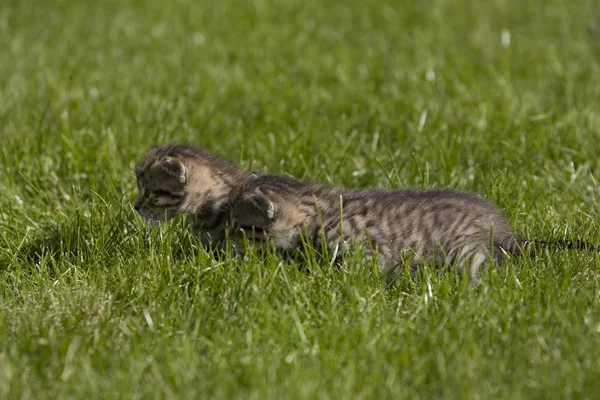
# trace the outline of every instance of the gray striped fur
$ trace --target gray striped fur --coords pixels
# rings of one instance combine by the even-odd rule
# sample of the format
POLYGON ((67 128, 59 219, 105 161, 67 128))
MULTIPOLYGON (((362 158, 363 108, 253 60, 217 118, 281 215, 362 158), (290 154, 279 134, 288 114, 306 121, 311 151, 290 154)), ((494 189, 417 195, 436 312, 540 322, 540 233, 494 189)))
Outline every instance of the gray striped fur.
POLYGON ((506 253, 518 253, 519 246, 507 219, 493 204, 472 193, 450 190, 383 190, 379 189, 347 190, 320 184, 309 183, 282 176, 262 175, 248 178, 231 192, 231 205, 235 226, 230 236, 238 242, 246 235, 258 241, 267 238, 280 250, 297 251, 307 242, 318 250, 327 250, 339 260, 357 240, 363 243, 369 257, 377 256, 382 270, 391 280, 407 261, 412 272, 422 263, 452 265, 467 272, 475 280, 488 260, 494 259, 498 265, 502 264, 506 253))

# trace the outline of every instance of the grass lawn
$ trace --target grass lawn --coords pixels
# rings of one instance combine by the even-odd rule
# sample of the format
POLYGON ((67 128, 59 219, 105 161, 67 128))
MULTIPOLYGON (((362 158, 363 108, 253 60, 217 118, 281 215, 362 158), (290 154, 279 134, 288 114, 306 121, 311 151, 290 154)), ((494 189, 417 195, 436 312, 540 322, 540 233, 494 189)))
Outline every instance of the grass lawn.
POLYGON ((311 265, 308 274, 276 255, 251 252, 246 259, 211 258, 177 220, 145 234, 131 206, 136 193, 133 166, 152 145, 178 140, 201 146, 249 170, 291 174, 295 177, 350 187, 452 187, 480 192, 503 209, 519 232, 530 239, 579 239, 600 244, 600 8, 595 0, 494 0, 487 2, 460 0, 405 1, 347 0, 158 1, 3 0, 0 15, 0 399, 135 398, 307 398, 482 398, 600 398, 600 252, 544 250, 509 262, 505 271, 489 273, 477 287, 460 276, 425 270, 419 280, 403 276, 391 288, 369 267, 350 261, 341 271, 326 265, 311 265))

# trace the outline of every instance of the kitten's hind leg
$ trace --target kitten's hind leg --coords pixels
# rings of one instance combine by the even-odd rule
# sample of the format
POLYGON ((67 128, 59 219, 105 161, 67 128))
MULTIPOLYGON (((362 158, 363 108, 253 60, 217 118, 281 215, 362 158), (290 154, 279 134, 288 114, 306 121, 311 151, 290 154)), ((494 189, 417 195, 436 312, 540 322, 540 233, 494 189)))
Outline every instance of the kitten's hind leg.
POLYGON ((410 251, 406 250, 394 263, 382 263, 380 260, 380 269, 386 276, 386 281, 388 284, 398 279, 401 275, 406 274, 412 278, 416 278, 420 270, 426 263, 425 259, 421 255, 414 251, 410 251))

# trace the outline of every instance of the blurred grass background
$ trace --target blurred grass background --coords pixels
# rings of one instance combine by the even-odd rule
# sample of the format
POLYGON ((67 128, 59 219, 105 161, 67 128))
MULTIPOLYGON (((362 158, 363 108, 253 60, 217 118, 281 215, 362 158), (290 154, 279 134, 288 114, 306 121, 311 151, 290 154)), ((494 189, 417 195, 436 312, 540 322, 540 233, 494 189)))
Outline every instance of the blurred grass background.
POLYGON ((600 9, 594 1, 498 0, 480 3, 457 0, 411 1, 172 1, 5 1, 0 6, 0 345, 0 395, 5 398, 98 397, 122 398, 273 397, 279 398, 448 397, 472 398, 597 397, 600 366, 599 262, 595 254, 575 251, 545 252, 515 262, 476 289, 455 276, 428 274, 417 281, 404 277, 391 289, 357 262, 338 272, 316 265, 307 276, 275 255, 252 254, 245 260, 212 260, 176 222, 144 236, 131 206, 136 193, 133 166, 152 145, 176 140, 201 146, 246 168, 350 187, 453 187, 477 191, 497 203, 523 235, 530 238, 568 238, 600 243, 598 216, 600 132, 600 9))

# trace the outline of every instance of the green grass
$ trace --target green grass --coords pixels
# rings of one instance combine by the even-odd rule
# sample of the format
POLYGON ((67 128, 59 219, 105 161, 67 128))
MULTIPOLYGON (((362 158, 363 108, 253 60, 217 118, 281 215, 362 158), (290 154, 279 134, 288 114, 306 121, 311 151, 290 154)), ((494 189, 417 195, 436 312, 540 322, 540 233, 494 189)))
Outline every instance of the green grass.
POLYGON ((455 275, 425 272, 418 280, 404 276, 391 288, 357 258, 342 270, 312 264, 308 274, 273 254, 250 253, 247 259, 212 259, 176 221, 146 234, 131 207, 136 191, 132 165, 153 145, 171 141, 192 142, 251 170, 278 173, 349 187, 452 187, 477 191, 498 204, 520 233, 530 238, 568 238, 600 243, 600 102, 600 11, 594 0, 497 0, 486 2, 451 0, 385 2, 373 0, 135 1, 56 1, 4 0, 0 6, 0 384, 0 398, 410 398, 599 398, 600 390, 600 256, 584 251, 544 251, 510 262, 505 272, 489 274, 478 287, 455 275))

